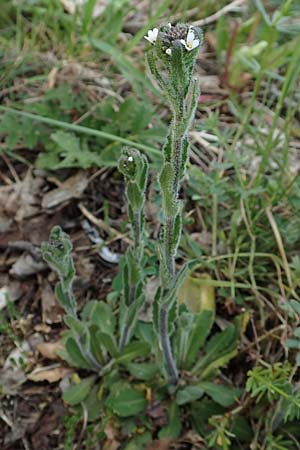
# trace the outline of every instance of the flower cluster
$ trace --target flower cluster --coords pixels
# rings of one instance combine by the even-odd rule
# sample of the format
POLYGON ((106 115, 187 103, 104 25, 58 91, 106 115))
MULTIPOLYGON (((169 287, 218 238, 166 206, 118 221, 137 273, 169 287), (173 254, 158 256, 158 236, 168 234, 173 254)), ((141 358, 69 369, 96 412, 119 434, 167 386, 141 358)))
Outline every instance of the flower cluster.
POLYGON ((158 28, 154 28, 148 31, 148 34, 143 37, 151 43, 151 44, 155 45, 159 37, 165 52, 168 56, 172 54, 172 44, 177 41, 189 52, 200 46, 201 42, 201 35, 198 30, 192 26, 188 26, 184 24, 178 24, 173 26, 169 23, 167 26, 163 27, 159 30, 158 28))

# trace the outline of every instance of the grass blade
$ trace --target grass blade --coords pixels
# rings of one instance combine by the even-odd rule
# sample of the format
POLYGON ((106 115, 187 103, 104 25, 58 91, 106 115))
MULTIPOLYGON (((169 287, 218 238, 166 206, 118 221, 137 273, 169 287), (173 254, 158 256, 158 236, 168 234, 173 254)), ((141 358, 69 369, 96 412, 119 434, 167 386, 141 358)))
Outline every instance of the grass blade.
POLYGON ((7 112, 17 115, 29 118, 35 121, 47 124, 51 126, 57 127, 88 135, 107 139, 113 141, 117 141, 122 143, 126 145, 132 146, 144 151, 154 157, 161 157, 161 153, 158 149, 139 143, 133 141, 113 134, 101 131, 78 125, 72 124, 47 117, 45 117, 30 113, 25 111, 19 110, 4 106, 0 106, 0 111, 7 112))

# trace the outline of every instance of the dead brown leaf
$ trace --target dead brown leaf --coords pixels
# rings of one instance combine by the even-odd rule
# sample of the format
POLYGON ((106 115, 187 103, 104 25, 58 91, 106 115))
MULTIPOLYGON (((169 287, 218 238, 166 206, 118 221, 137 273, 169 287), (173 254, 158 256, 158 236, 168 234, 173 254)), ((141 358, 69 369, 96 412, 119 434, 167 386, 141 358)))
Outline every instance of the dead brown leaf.
POLYGON ((147 416, 149 416, 157 426, 161 427, 167 424, 168 422, 168 417, 166 407, 160 402, 153 399, 148 403, 147 410, 146 409, 147 416))
POLYGON ((104 443, 103 450, 116 450, 121 446, 120 442, 116 439, 118 432, 113 419, 111 419, 105 424, 104 431, 107 438, 107 441, 104 443))
MULTIPOLYGON (((9 284, 3 284, 3 287, 0 288, 0 310, 4 309, 5 308, 7 304, 7 300, 11 302, 18 300, 21 296, 22 294, 21 283, 7 279, 6 282, 9 284)), ((0 278, 0 284, 2 280, 0 278)))
POLYGON ((143 307, 139 315, 139 319, 145 322, 151 322, 153 317, 152 316, 152 307, 155 296, 155 295, 160 284, 160 282, 159 278, 153 277, 148 280, 145 287, 145 302, 143 307))
POLYGON ((34 330, 37 332, 40 332, 44 334, 48 334, 52 331, 51 327, 43 323, 40 323, 34 326, 34 330))
POLYGON ((47 265, 43 260, 34 258, 31 254, 25 253, 20 256, 12 266, 9 272, 12 276, 19 278, 24 278, 28 276, 33 275, 46 269, 47 265))
POLYGON ((53 189, 45 194, 42 201, 42 208, 49 209, 59 205, 66 202, 73 198, 79 198, 88 185, 88 174, 80 170, 79 172, 66 180, 62 183, 56 182, 60 186, 54 189, 53 189))
POLYGON ((54 292, 51 286, 47 280, 41 279, 40 284, 41 282, 41 296, 42 314, 42 318, 43 322, 47 324, 60 323, 62 320, 63 310, 56 300, 54 292))
POLYGON ((58 342, 44 342, 37 345, 37 349, 44 357, 52 360, 56 360, 60 358, 58 357, 57 353, 57 350, 64 348, 63 347, 60 341, 56 341, 58 342))
POLYGON ((25 218, 32 216, 40 211, 40 196, 41 188, 44 183, 44 179, 40 177, 34 177, 31 170, 28 170, 24 179, 19 182, 14 183, 7 186, 0 186, 0 211, 4 217, 13 218, 18 222, 20 222, 25 218))
POLYGON ((113 440, 108 440, 104 443, 103 450, 116 450, 120 448, 120 442, 113 440))
POLYGON ((50 382, 48 383, 53 383, 58 381, 65 377, 65 376, 70 374, 72 371, 71 369, 63 367, 58 367, 48 366, 46 367, 39 367, 35 369, 29 374, 27 376, 28 379, 35 382, 46 381, 50 382))
POLYGON ((171 446, 173 440, 170 438, 165 438, 157 440, 156 440, 149 444, 146 448, 146 450, 168 450, 172 447, 171 446))
MULTIPOLYGON (((84 4, 84 0, 61 0, 62 5, 69 14, 74 15, 77 9, 77 8, 82 9, 84 4)), ((105 9, 108 3, 108 0, 97 0, 95 4, 95 6, 93 10, 93 18, 96 18, 100 16, 105 9)))

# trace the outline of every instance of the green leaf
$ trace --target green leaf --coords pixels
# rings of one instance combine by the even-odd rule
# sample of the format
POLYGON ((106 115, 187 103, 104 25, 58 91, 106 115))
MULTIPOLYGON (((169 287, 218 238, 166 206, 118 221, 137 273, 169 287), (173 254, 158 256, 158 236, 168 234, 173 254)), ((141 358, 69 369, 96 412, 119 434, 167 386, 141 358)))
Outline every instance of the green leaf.
POLYGON ((135 211, 139 211, 141 208, 143 204, 144 200, 144 193, 143 193, 135 182, 128 182, 127 187, 127 194, 128 200, 134 212, 135 211))
POLYGON ((143 380, 153 380, 154 376, 159 373, 159 367, 157 364, 151 363, 129 363, 125 365, 127 366, 126 367, 129 372, 133 377, 143 380))
POLYGON ((165 163, 159 177, 159 182, 161 187, 163 200, 163 205, 165 216, 172 217, 176 215, 178 211, 178 201, 174 200, 173 187, 174 178, 175 174, 173 166, 171 162, 165 162, 165 163))
POLYGON ((192 373, 196 373, 201 374, 201 378, 204 378, 209 375, 212 371, 221 366, 226 364, 237 352, 237 340, 239 332, 238 328, 231 323, 227 328, 219 333, 215 334, 210 340, 206 346, 206 355, 202 358, 196 364, 192 370, 192 373))
POLYGON ((100 156, 96 153, 89 150, 87 142, 81 143, 79 138, 73 133, 61 131, 57 131, 50 136, 52 140, 56 145, 56 147, 48 149, 54 151, 60 156, 61 161, 54 167, 51 168, 55 169, 69 167, 79 167, 84 169, 94 165, 100 166, 102 162, 100 156))
POLYGON ((135 389, 131 387, 125 387, 121 384, 118 390, 114 390, 110 395, 106 401, 106 405, 110 408, 117 414, 122 417, 126 417, 133 416, 140 413, 145 410, 147 405, 147 401, 144 393, 135 389))
POLYGON ((261 14, 266 25, 270 26, 272 25, 271 21, 261 0, 254 0, 256 7, 261 14))
POLYGON ((300 338, 300 328, 298 327, 299 328, 295 328, 294 331, 294 335, 295 337, 300 338))
POLYGON ((101 346, 101 343, 99 339, 97 334, 99 330, 97 326, 92 324, 89 328, 90 344, 90 348, 92 355, 96 358, 97 362, 101 365, 105 364, 106 360, 106 353, 101 346))
POLYGON ((119 354, 114 337, 108 334, 100 332, 97 333, 97 339, 98 337, 99 341, 111 355, 113 358, 117 358, 119 355, 119 354))
POLYGON ((121 354, 116 359, 117 363, 124 364, 128 363, 134 359, 138 357, 142 357, 144 358, 148 356, 151 350, 151 349, 150 345, 146 342, 134 342, 125 346, 125 347, 121 354))
POLYGON ((203 345, 210 331, 214 321, 214 311, 210 310, 205 310, 195 316, 194 321, 193 328, 188 338, 186 357, 184 362, 183 367, 187 369, 190 369, 194 363, 200 349, 203 345))
POLYGON ((85 333, 86 329, 85 324, 81 321, 75 317, 70 315, 65 315, 64 317, 64 321, 67 326, 75 333, 75 335, 81 336, 85 333))
POLYGON ((198 262, 193 260, 183 265, 178 273, 176 280, 173 286, 169 291, 165 297, 161 300, 162 304, 162 305, 166 305, 170 308, 171 308, 177 297, 178 291, 183 282, 187 275, 193 268, 198 262))
POLYGON ((98 303, 98 301, 96 300, 90 300, 84 305, 80 313, 80 316, 83 321, 87 321, 92 320, 92 315, 95 307, 98 303))
POLYGON ((300 347, 300 340, 296 339, 287 339, 285 342, 285 346, 289 348, 298 349, 299 351, 300 347))
POLYGON ((199 401, 194 402, 189 405, 190 414, 193 420, 193 424, 195 428, 200 435, 205 435, 207 432, 207 423, 210 417, 217 415, 221 415, 225 414, 226 410, 225 408, 216 403, 212 399, 205 397, 199 401))
POLYGON ((165 437, 177 439, 180 436, 181 432, 182 425, 180 415, 180 411, 178 406, 175 401, 174 401, 169 408, 168 415, 169 421, 168 425, 160 430, 159 434, 159 438, 165 438, 165 437))
POLYGON ((112 336, 114 334, 116 323, 116 318, 110 306, 105 302, 101 301, 96 303, 92 309, 90 315, 92 323, 98 326, 101 331, 102 332, 112 336))
MULTIPOLYGON (((140 282, 142 277, 141 270, 141 263, 139 259, 135 253, 134 249, 130 248, 128 248, 126 252, 126 261, 128 272, 128 280, 129 286, 132 285, 136 285, 140 282)), ((132 301, 132 299, 130 299, 130 295, 127 294, 130 300, 132 301)))
POLYGON ((91 368, 90 364, 86 361, 85 357, 83 356, 79 346, 75 339, 72 337, 70 337, 66 339, 65 347, 74 365, 81 368, 91 368))
POLYGON ((199 399, 203 396, 204 392, 204 390, 200 387, 196 385, 197 386, 188 386, 178 391, 176 397, 176 402, 178 405, 182 405, 199 399))
POLYGON ((63 393, 63 397, 64 401, 65 401, 71 405, 75 405, 81 403, 88 395, 95 381, 95 377, 91 376, 81 381, 77 384, 75 384, 70 387, 63 393))
POLYGON ((73 295, 69 296, 68 297, 68 292, 67 292, 63 290, 61 282, 57 282, 55 288, 55 296, 57 300, 60 305, 65 311, 66 312, 71 314, 74 309, 76 306, 73 295))
POLYGON ((147 342, 151 345, 153 344, 155 337, 153 328, 152 324, 139 321, 138 322, 136 328, 135 335, 138 339, 147 342))
POLYGON ((177 215, 175 219, 174 225, 173 236, 173 246, 174 250, 176 250, 180 242, 182 230, 182 215, 181 210, 177 215))
POLYGON ((124 450, 140 450, 146 448, 146 445, 150 443, 152 440, 152 436, 150 432, 146 432, 141 435, 137 436, 135 436, 124 448, 124 450))
POLYGON ((230 386, 220 385, 222 384, 216 384, 209 382, 201 382, 197 384, 197 388, 201 389, 217 403, 222 406, 227 407, 233 404, 237 399, 241 395, 242 391, 241 389, 234 388, 230 386))
POLYGON ((298 316, 300 317, 300 302, 299 302, 295 300, 290 300, 290 302, 289 303, 298 316))
POLYGON ((237 355, 237 350, 236 345, 235 345, 233 350, 229 351, 228 351, 223 355, 218 358, 217 358, 207 365, 201 373, 200 379, 204 379, 208 377, 208 376, 217 371, 217 369, 221 367, 225 367, 229 361, 237 355))
POLYGON ((135 329, 137 323, 138 315, 139 312, 144 303, 144 298, 142 295, 135 299, 135 300, 129 307, 125 305, 124 300, 124 298, 121 304, 120 319, 120 329, 121 333, 120 333, 122 336, 122 328, 126 325, 128 328, 128 338, 129 340, 131 336, 135 329))
POLYGON ((103 400, 100 399, 98 393, 99 389, 99 385, 94 385, 96 386, 93 386, 86 398, 85 398, 83 402, 85 407, 88 414, 88 419, 89 421, 93 421, 100 418, 102 412, 103 404, 103 400))
POLYGON ((237 437, 239 441, 246 442, 250 444, 253 438, 253 431, 246 417, 242 416, 237 416, 233 418, 233 420, 231 432, 237 437))

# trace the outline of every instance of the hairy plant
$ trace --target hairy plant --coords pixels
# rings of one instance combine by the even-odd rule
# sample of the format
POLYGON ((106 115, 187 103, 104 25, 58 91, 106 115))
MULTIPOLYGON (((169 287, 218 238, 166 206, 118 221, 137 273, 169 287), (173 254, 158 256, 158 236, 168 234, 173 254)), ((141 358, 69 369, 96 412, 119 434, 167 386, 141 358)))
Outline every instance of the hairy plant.
MULTIPOLYGON (((244 319, 240 316, 222 330, 209 337, 214 321, 214 306, 206 305, 195 313, 185 304, 179 304, 178 293, 182 285, 189 279, 188 275, 200 264, 198 260, 188 261, 177 271, 176 258, 182 230, 183 205, 178 196, 186 169, 189 148, 188 131, 194 117, 199 95, 199 82, 193 75, 194 67, 201 40, 201 30, 179 23, 174 28, 170 25, 149 31, 146 37, 152 44, 147 53, 149 67, 169 103, 172 115, 166 142, 162 150, 163 158, 158 180, 160 185, 162 226, 157 254, 150 258, 145 251, 146 245, 153 249, 150 241, 146 243, 144 209, 149 168, 146 157, 136 148, 123 147, 117 166, 124 177, 131 241, 120 263, 121 273, 117 276, 119 287, 106 301, 90 300, 79 312, 73 290, 75 268, 72 255, 73 248, 69 236, 58 226, 54 227, 47 242, 42 245, 43 257, 58 275, 56 295, 65 312, 64 320, 68 328, 62 339, 63 347, 60 354, 69 364, 79 368, 89 370, 92 374, 72 384, 64 393, 64 398, 75 410, 81 407, 91 421, 99 419, 102 411, 124 417, 146 414, 147 398, 140 388, 139 380, 143 380, 166 403, 169 423, 160 430, 160 437, 167 436, 178 437, 180 433, 180 410, 188 404, 207 396, 224 408, 233 404, 240 395, 240 389, 213 383, 212 376, 237 354, 237 343, 244 319), (146 273, 150 269, 156 271, 159 263, 159 284, 153 304, 153 325, 140 320, 140 312, 145 302, 146 273), (99 382, 101 386, 101 395, 97 396, 99 382)), ((223 430, 223 424, 220 429, 226 443, 230 436, 223 430)))
POLYGON ((142 303, 143 295, 142 289, 143 285, 143 274, 141 269, 143 252, 143 238, 144 216, 143 210, 145 199, 145 190, 147 182, 148 172, 148 163, 145 156, 135 149, 124 148, 121 156, 119 160, 119 170, 124 175, 126 184, 126 194, 128 202, 128 212, 133 238, 133 246, 128 248, 125 257, 125 262, 123 272, 123 283, 124 287, 121 308, 121 317, 120 341, 119 346, 122 351, 130 337, 138 310, 142 303))
POLYGON ((168 137, 163 150, 163 164, 159 177, 159 181, 161 189, 164 221, 162 235, 160 262, 161 288, 158 301, 158 331, 166 369, 172 383, 176 384, 178 380, 178 373, 171 346, 168 323, 169 311, 177 300, 178 277, 175 262, 182 231, 182 207, 179 197, 181 182, 184 176, 188 159, 189 142, 187 134, 193 120, 199 97, 199 80, 193 76, 195 63, 202 39, 202 34, 199 28, 181 24, 174 26, 170 24, 159 29, 150 30, 145 38, 153 44, 147 53, 147 60, 151 72, 163 92, 169 104, 172 114, 168 137))

